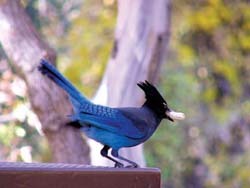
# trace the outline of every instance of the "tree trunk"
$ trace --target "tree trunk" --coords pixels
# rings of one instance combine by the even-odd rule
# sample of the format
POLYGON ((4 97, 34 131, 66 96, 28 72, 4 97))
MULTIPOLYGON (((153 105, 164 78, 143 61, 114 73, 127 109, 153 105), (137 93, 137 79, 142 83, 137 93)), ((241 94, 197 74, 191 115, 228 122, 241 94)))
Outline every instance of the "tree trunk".
MULTIPOLYGON (((170 34, 169 30, 170 26, 170 0, 136 0, 126 0, 128 1, 118 0, 118 16, 115 34, 115 39, 112 53, 104 76, 100 87, 95 98, 95 102, 102 104, 106 104, 113 107, 139 106, 143 103, 144 97, 143 92, 135 85, 139 81, 143 81, 146 79, 151 82, 155 83, 159 77, 159 72, 161 65, 165 60, 166 50, 170 34)), ((142 145, 133 148, 125 149, 120 154, 135 161, 142 166, 145 166, 142 145)), ((99 159, 94 158, 96 154, 92 154, 92 161, 97 164, 99 159)))
POLYGON ((17 69, 20 76, 25 79, 28 89, 29 96, 32 107, 37 115, 42 124, 42 128, 45 135, 52 150, 54 162, 80 163, 87 164, 90 162, 88 155, 89 151, 88 147, 81 137, 80 132, 66 126, 66 116, 71 113, 72 110, 66 94, 58 87, 51 82, 37 71, 37 67, 40 59, 46 56, 51 62, 55 62, 56 56, 56 52, 47 45, 41 38, 21 5, 19 0, 0 0, 0 41, 8 57, 14 64, 17 69))

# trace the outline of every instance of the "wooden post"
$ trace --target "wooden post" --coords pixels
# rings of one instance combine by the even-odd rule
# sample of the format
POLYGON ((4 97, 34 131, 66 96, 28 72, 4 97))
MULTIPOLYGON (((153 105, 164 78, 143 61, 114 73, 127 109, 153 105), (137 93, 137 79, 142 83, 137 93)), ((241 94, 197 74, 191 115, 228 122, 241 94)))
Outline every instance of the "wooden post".
POLYGON ((54 188, 52 187, 61 188, 129 188, 160 188, 160 170, 155 168, 122 168, 100 167, 96 167, 76 164, 44 163, 20 163, 0 162, 0 188, 42 188, 47 187, 54 188))

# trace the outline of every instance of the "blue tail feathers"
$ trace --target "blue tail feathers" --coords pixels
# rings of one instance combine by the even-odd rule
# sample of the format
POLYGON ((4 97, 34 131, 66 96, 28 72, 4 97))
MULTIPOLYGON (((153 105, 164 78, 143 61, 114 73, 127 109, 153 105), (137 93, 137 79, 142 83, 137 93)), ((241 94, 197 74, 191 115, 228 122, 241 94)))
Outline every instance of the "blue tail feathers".
POLYGON ((66 91, 70 98, 72 104, 75 110, 79 109, 80 105, 81 104, 85 102, 91 102, 83 96, 70 82, 70 81, 65 78, 55 67, 46 60, 45 59, 41 59, 38 69, 41 73, 45 75, 64 90, 66 91))

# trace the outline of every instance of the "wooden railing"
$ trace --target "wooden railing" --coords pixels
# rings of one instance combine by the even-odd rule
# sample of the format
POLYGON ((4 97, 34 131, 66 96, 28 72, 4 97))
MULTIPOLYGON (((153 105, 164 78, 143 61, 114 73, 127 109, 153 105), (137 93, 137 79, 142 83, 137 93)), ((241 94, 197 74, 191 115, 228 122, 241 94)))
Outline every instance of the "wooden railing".
POLYGON ((0 188, 160 188, 160 170, 155 168, 121 168, 99 167, 88 166, 84 165, 70 164, 44 163, 20 163, 0 162, 0 188))

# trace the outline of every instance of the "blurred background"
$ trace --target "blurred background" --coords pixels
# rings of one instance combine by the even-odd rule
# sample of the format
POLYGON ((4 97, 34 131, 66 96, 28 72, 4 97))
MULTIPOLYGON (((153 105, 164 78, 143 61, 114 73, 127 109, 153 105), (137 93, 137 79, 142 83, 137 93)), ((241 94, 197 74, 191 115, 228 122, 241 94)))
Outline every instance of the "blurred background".
MULTIPOLYGON (((171 31, 166 58, 160 72, 158 87, 173 109, 183 111, 186 115, 186 120, 174 124, 164 121, 150 140, 145 143, 144 152, 147 166, 154 167, 160 167, 162 171, 162 183, 164 187, 248 187, 250 183, 250 66, 250 2, 246 0, 192 0, 188 1, 180 0, 171 1, 171 31)), ((58 56, 58 67, 87 97, 92 98, 99 86, 112 49, 117 15, 117 2, 113 0, 45 0, 24 0, 22 3, 36 28, 56 51, 58 56)), ((41 130, 41 125, 32 109, 28 97, 26 84, 17 74, 17 70, 13 67, 2 48, 0 48, 0 161, 51 162, 51 153, 41 130)))

